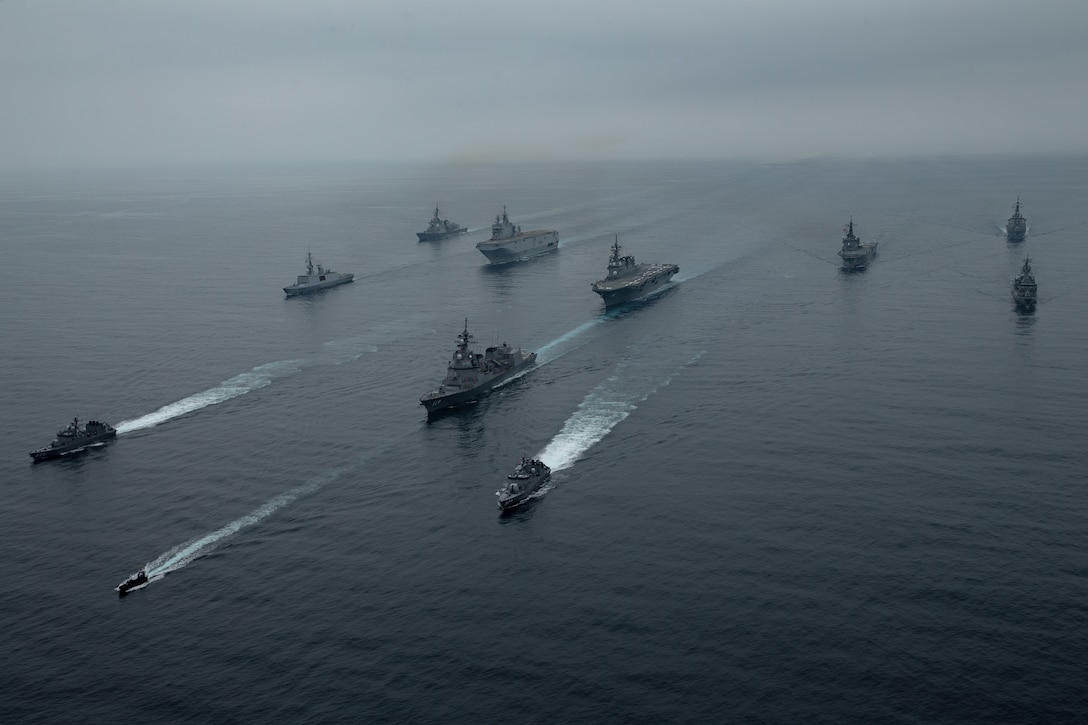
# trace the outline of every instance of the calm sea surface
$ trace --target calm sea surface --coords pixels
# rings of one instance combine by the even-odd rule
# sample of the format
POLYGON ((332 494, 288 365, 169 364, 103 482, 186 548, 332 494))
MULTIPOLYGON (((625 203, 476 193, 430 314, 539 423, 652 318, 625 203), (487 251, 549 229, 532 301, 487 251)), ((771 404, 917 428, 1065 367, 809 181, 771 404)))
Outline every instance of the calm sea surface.
POLYGON ((1052 722, 1084 721, 1088 675, 1088 158, 854 162, 828 158, 788 164, 669 163, 508 166, 324 166, 8 175, 0 179, 0 482, 0 720, 87 722, 465 721, 1052 722), (540 352, 537 367, 481 402, 428 422, 417 398, 438 383, 464 319, 482 345, 504 341, 540 352), (588 285, 602 275, 615 234, 628 254, 681 266, 673 285, 654 298, 607 313, 588 285), (504 204, 516 225, 559 230, 560 253, 494 269, 475 248, 504 204), (115 443, 35 466, 27 454, 73 417, 106 419, 122 431, 115 443), (493 495, 520 455, 540 455, 555 471, 545 492, 511 515, 500 515, 493 495), (284 299, 307 254, 357 281, 307 298, 284 299), (845 276, 837 267, 842 226, 852 217, 863 240, 879 243, 879 257, 866 273, 845 276), (1036 269, 1041 301, 1035 315, 1017 314, 1008 293, 1026 253, 1036 269), (435 204, 472 232, 443 242, 417 243, 435 204), (1025 244, 1006 244, 1002 229, 1018 194, 1031 227, 1025 244), (148 561, 154 582, 122 600, 112 587, 148 561))

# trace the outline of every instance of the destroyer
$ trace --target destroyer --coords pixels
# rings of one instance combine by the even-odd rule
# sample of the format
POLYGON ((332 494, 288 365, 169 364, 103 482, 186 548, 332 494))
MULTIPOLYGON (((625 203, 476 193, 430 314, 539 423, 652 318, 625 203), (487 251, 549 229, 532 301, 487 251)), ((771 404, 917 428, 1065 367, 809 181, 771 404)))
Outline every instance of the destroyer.
POLYGON ((492 228, 492 236, 489 240, 480 242, 476 245, 477 249, 487 257, 490 263, 499 264, 516 261, 558 250, 558 239, 557 232, 553 230, 536 230, 523 233, 520 228, 509 221, 505 205, 502 214, 497 216, 492 228))
POLYGON ((416 233, 420 242, 427 241, 436 241, 459 235, 468 231, 467 228, 445 219, 441 219, 439 209, 436 205, 433 216, 428 227, 425 231, 416 233))
POLYGON ((602 297, 607 307, 636 299, 659 289, 679 272, 679 266, 672 264, 637 264, 634 257, 630 255, 620 256, 621 248, 616 235, 607 267, 607 278, 591 283, 591 289, 602 297))
POLYGON ((115 588, 121 598, 131 591, 141 588, 149 583, 146 567, 129 577, 115 588))
POLYGON ((848 227, 844 229, 845 234, 842 241, 842 249, 837 253, 842 259, 842 271, 860 271, 866 269, 877 252, 878 243, 866 244, 861 242, 860 238, 854 234, 853 222, 851 217, 848 227))
POLYGON ((483 354, 473 352, 470 347, 474 339, 467 329, 467 318, 464 330, 457 336, 457 345, 450 360, 446 377, 440 387, 421 396, 420 401, 430 413, 474 401, 534 362, 537 356, 535 352, 524 353, 520 348, 514 350, 504 342, 501 346, 488 347, 483 354))
POLYGON ((91 420, 84 426, 80 425, 78 417, 74 419, 65 429, 58 431, 56 439, 48 446, 31 451, 29 455, 37 462, 54 458, 74 451, 81 450, 87 445, 110 439, 117 435, 116 429, 107 423, 91 420))
POLYGON ((1015 207, 1013 216, 1007 220, 1006 233, 1007 241, 1011 243, 1023 242, 1025 238, 1027 226, 1026 218, 1021 215, 1019 198, 1017 196, 1017 201, 1015 207))
POLYGON ((1018 309, 1027 312, 1031 312, 1035 310, 1037 299, 1037 285, 1030 264, 1030 258, 1026 258, 1020 273, 1014 278, 1012 290, 1012 297, 1018 309))
POLYGON ((353 273, 339 273, 326 268, 319 264, 315 265, 312 260, 312 256, 309 252, 306 259, 307 273, 298 276, 295 284, 282 288, 288 297, 300 295, 352 282, 354 277, 353 273))
POLYGON ((503 488, 496 492, 499 507, 504 510, 512 509, 525 501, 543 485, 550 477, 551 469, 540 460, 527 459, 523 456, 518 463, 513 473, 507 476, 508 482, 503 488))

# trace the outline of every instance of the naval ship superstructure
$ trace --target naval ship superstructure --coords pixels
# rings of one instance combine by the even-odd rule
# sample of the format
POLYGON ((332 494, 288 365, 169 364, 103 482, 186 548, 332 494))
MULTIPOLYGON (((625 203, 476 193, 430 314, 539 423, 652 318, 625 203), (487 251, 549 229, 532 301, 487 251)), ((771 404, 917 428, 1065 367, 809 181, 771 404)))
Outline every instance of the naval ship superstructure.
POLYGON ((312 256, 308 252, 306 260, 307 274, 297 276, 295 284, 282 288, 288 297, 304 294, 351 282, 354 277, 353 273, 339 273, 326 268, 319 264, 315 265, 312 260, 312 256))
POLYGON ((607 278, 591 283, 591 289, 602 297, 607 307, 636 299, 659 289, 679 272, 679 266, 672 264, 638 264, 632 255, 620 255, 621 247, 616 236, 611 249, 611 254, 607 267, 607 278))
POLYGON ((530 498, 550 477, 551 469, 540 460, 528 459, 522 456, 513 472, 507 476, 507 484, 496 493, 498 500, 498 506, 505 511, 514 508, 530 498))
POLYGON ((558 236, 555 230, 538 230, 523 232, 520 226, 516 226, 509 220, 505 205, 502 214, 497 216, 492 228, 492 237, 488 240, 480 242, 476 245, 477 249, 486 256, 491 264, 501 264, 520 260, 558 250, 558 236))
POLYGON ((34 450, 29 453, 35 462, 52 459, 71 452, 82 449, 88 445, 107 440, 116 436, 117 432, 115 428, 104 422, 93 420, 89 421, 84 425, 80 425, 78 417, 74 419, 65 429, 58 431, 56 439, 48 446, 34 450))
POLYGON ((1030 258, 1026 258, 1019 274, 1014 278, 1012 290, 1012 298, 1020 311, 1031 312, 1035 310, 1037 299, 1037 285, 1030 263, 1030 258))
POLYGON ((439 209, 436 205, 433 218, 430 221, 428 228, 425 231, 416 233, 420 242, 427 241, 436 241, 459 235, 468 231, 467 227, 464 227, 460 225, 441 218, 439 209))
POLYGON ((505 342, 499 346, 488 347, 483 354, 474 352, 471 348, 474 338, 468 331, 466 318, 464 330, 458 335, 456 347, 449 362, 446 376, 439 388, 422 395, 419 402, 426 407, 428 414, 474 401, 536 361, 537 354, 512 348, 505 342))
POLYGON ((842 271, 860 271, 866 269, 877 252, 877 243, 867 244, 862 242, 859 237, 855 235, 852 218, 851 218, 848 227, 844 229, 845 234, 842 241, 842 249, 837 253, 842 259, 842 271))
POLYGON ((1023 242, 1026 236, 1027 223, 1025 218, 1020 211, 1020 202, 1018 196, 1013 215, 1007 220, 1006 231, 1007 242, 1016 243, 1023 242))

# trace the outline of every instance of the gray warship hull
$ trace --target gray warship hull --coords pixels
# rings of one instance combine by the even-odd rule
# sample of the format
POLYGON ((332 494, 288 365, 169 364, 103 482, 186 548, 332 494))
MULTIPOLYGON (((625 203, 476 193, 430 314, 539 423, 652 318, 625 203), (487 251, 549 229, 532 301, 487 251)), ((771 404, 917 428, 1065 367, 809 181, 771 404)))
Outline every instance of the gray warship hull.
MULTIPOLYGON (((29 453, 35 463, 48 460, 54 459, 73 452, 80 451, 93 444, 104 442, 116 437, 117 433, 115 429, 107 424, 93 422, 89 425, 96 426, 93 433, 77 435, 64 440, 59 438, 49 446, 37 449, 29 453)), ((63 431, 57 435, 65 435, 63 431)))
POLYGON ((845 272, 863 271, 867 268, 875 257, 877 252, 877 243, 870 245, 866 245, 867 250, 861 252, 857 252, 849 255, 841 253, 842 259, 841 269, 845 272))
POLYGON ((508 511, 521 505, 531 498, 550 478, 551 469, 541 461, 522 458, 513 474, 509 475, 506 487, 496 492, 498 507, 504 511, 508 511))
POLYGON ((1007 220, 1006 231, 1006 238, 1009 243, 1019 243, 1024 241, 1026 237, 1027 223, 1026 219, 1020 212, 1020 202, 1018 197, 1013 216, 1007 220))
POLYGON ((514 262, 557 251, 559 246, 557 231, 541 230, 522 233, 508 239, 482 241, 475 246, 488 260, 492 264, 502 264, 514 262))
POLYGON ((418 241, 422 242, 429 241, 438 241, 463 234, 467 232, 468 228, 462 228, 458 230, 438 233, 420 232, 417 233, 418 241))
POLYGON ((311 293, 330 288, 352 282, 354 276, 352 272, 345 274, 339 274, 336 279, 327 279, 301 285, 297 284, 282 288, 288 297, 298 296, 311 293))
POLYGON ((1013 219, 1009 219, 1006 229, 1006 238, 1009 243, 1019 243, 1024 241, 1026 237, 1026 223, 1024 219, 1017 220, 1013 219))
POLYGON ((527 368, 536 361, 537 353, 529 353, 523 362, 487 380, 472 388, 450 393, 433 392, 421 397, 421 403, 430 414, 474 402, 527 368))
POLYGON ((678 265, 666 264, 648 264, 640 266, 639 272, 632 278, 626 278, 619 280, 603 280, 592 285, 593 291, 600 295, 604 302, 606 307, 610 307, 639 299, 664 287, 679 270, 678 265))

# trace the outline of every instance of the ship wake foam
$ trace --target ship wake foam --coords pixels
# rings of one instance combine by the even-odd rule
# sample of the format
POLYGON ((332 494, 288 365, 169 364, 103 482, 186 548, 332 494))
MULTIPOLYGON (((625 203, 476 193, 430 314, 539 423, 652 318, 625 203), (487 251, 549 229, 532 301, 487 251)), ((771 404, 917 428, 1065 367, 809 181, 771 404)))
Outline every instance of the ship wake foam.
POLYGON ((155 580, 184 567, 193 561, 212 552, 224 541, 241 531, 258 523, 301 497, 310 495, 343 475, 349 469, 343 468, 325 473, 310 479, 306 483, 277 496, 251 512, 214 531, 176 546, 152 560, 146 565, 146 572, 150 580, 155 580))
POLYGON ((663 374, 657 366, 648 365, 640 360, 625 360, 618 364, 616 373, 595 387, 584 399, 559 432, 535 458, 542 460, 556 472, 570 467, 585 453, 602 439, 644 401, 662 387, 667 386, 675 376, 701 358, 706 351, 701 351, 674 369, 663 374))
POLYGON ((377 347, 364 338, 349 338, 325 343, 319 352, 305 359, 276 361, 260 365, 224 381, 209 389, 161 407, 153 412, 130 420, 123 421, 117 425, 118 435, 153 427, 183 415, 225 402, 267 386, 277 379, 296 373, 308 367, 319 365, 338 365, 356 360, 364 354, 377 351, 377 347))

